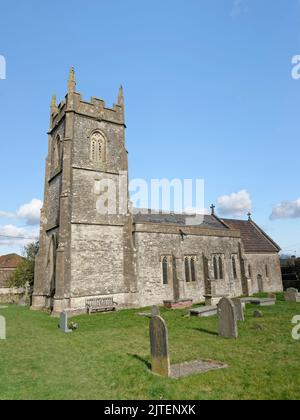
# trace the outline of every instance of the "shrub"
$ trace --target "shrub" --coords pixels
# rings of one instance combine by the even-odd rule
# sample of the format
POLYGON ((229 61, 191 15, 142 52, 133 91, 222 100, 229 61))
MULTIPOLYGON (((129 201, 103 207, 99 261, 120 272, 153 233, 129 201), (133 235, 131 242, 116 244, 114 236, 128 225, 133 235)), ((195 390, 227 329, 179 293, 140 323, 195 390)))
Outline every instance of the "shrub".
POLYGON ((35 259, 39 249, 39 242, 35 242, 28 245, 24 248, 24 259, 19 265, 15 271, 10 278, 10 287, 14 287, 19 288, 24 287, 28 282, 32 287, 34 280, 34 275, 35 259))

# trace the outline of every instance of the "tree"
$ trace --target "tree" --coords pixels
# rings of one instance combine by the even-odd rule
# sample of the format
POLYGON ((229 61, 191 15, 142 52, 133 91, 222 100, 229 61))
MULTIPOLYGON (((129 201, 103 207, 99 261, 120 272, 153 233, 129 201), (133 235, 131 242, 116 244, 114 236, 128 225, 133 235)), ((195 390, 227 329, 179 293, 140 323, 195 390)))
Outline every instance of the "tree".
POLYGON ((24 247, 24 253, 23 251, 24 258, 10 278, 10 287, 14 287, 19 288, 24 287, 28 282, 32 286, 34 282, 34 275, 35 259, 37 254, 39 250, 39 242, 34 242, 24 247))

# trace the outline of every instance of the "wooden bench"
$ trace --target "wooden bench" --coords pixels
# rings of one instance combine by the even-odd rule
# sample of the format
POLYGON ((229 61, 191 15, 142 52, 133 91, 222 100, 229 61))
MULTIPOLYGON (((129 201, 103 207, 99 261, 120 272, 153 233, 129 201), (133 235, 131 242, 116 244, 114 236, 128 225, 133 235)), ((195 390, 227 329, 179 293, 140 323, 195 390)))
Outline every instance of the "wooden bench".
POLYGON ((117 303, 113 301, 113 297, 107 297, 103 298, 95 298, 86 300, 86 304, 87 312, 90 316, 93 313, 98 312, 102 312, 115 311, 118 304, 117 303))

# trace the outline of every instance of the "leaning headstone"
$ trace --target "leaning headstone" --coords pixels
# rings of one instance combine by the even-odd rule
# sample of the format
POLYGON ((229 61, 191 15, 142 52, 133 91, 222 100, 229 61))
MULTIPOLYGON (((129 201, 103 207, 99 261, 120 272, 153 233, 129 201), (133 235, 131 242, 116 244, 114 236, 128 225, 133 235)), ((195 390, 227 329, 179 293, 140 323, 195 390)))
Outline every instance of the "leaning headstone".
POLYGON ((151 316, 153 317, 156 316, 160 316, 160 310, 158 306, 152 306, 151 312, 151 316))
POLYGON ((245 314, 244 316, 245 310, 245 303, 241 302, 242 301, 238 298, 233 298, 232 301, 234 305, 236 313, 237 321, 245 321, 245 314))
POLYGON ((237 338, 238 336, 237 318, 234 304, 232 300, 224 297, 221 300, 218 305, 219 325, 219 335, 223 337, 230 338, 237 338))
POLYGON ((290 302, 300 302, 300 295, 297 289, 293 288, 289 288, 285 293, 285 301, 290 302))
POLYGON ((61 331, 65 333, 70 333, 73 331, 68 328, 68 314, 66 312, 62 312, 60 316, 60 326, 59 326, 61 331))
POLYGON ((164 320, 159 316, 153 316, 150 322, 150 338, 151 354, 151 358, 152 372, 161 376, 170 377, 170 363, 168 343, 168 332, 166 324, 164 320))

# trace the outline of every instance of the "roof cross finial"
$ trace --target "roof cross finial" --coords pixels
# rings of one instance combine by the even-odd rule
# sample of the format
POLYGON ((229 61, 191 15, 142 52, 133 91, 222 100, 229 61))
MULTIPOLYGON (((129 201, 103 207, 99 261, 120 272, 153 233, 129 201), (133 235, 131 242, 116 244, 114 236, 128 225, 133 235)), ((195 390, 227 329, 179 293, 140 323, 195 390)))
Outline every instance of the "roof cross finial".
POLYGON ((210 207, 211 211, 211 215, 215 215, 215 209, 216 207, 213 203, 210 207))
POLYGON ((248 221, 251 221, 252 220, 252 216, 251 212, 248 212, 247 217, 248 215, 248 221))

